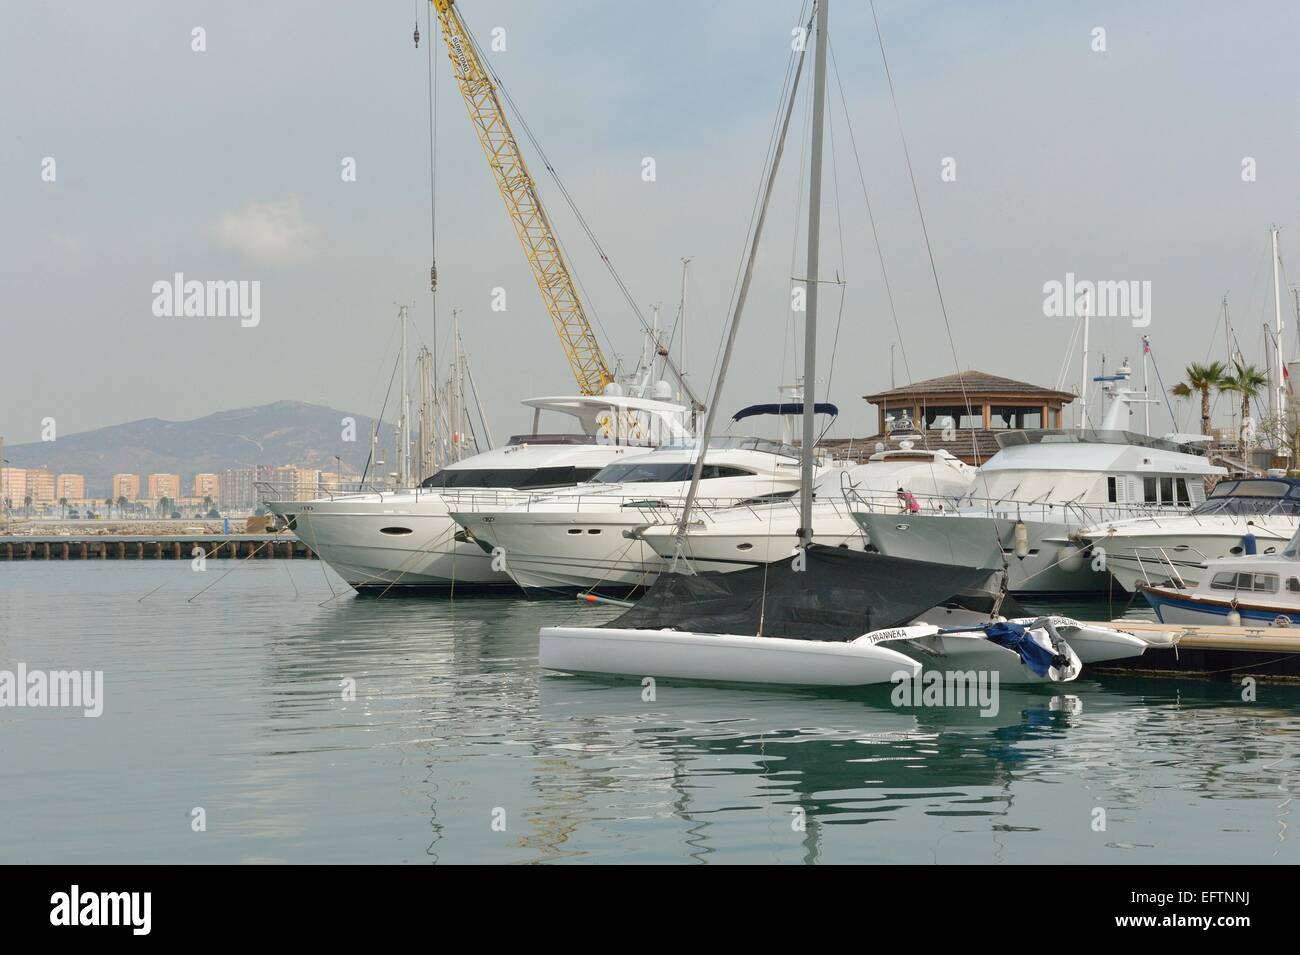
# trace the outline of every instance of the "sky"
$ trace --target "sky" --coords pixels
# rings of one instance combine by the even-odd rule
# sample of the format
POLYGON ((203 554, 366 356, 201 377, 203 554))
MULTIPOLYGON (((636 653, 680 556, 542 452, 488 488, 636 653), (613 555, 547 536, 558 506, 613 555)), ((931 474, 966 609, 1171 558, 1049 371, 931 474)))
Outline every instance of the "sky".
MULTIPOLYGON (((413 304, 413 341, 446 346, 450 308, 461 308, 462 335, 494 435, 524 432, 531 421, 521 398, 573 392, 573 380, 453 81, 441 37, 421 1, 139 2, 128 4, 21 4, 8 9, 0 36, 0 316, 0 433, 10 444, 39 439, 46 417, 64 434, 151 416, 177 420, 288 398, 377 415, 393 368, 397 303, 413 304), (258 319, 156 315, 154 285, 179 273, 188 279, 261 283, 258 319), (434 71, 436 217, 430 208, 429 53, 434 71), (436 303, 428 290, 432 225, 440 283, 436 303), (506 311, 491 310, 494 288, 506 289, 506 311)), ((1263 323, 1273 321, 1269 226, 1280 226, 1283 263, 1300 256, 1300 130, 1294 120, 1300 4, 1276 3, 875 0, 898 107, 896 118, 868 1, 832 0, 830 90, 822 217, 819 393, 842 407, 832 436, 872 435, 876 421, 862 394, 968 367, 1051 386, 1079 380, 1072 319, 1045 315, 1044 283, 1078 279, 1151 282, 1149 328, 1121 316, 1092 322, 1093 373, 1140 357, 1145 332, 1166 386, 1188 362, 1224 357, 1223 296, 1247 360, 1263 363, 1263 323), (900 135, 900 119, 930 242, 927 250, 900 135), (864 200, 864 183, 874 214, 879 254, 864 200)), ((801 1, 462 0, 456 5, 644 314, 658 302, 669 325, 678 311, 682 259, 688 256, 686 368, 698 390, 708 388, 728 313, 801 1), (506 49, 488 48, 498 27, 506 49)), ((774 400, 800 369, 801 325, 791 311, 792 278, 804 275, 808 105, 800 98, 721 409, 774 400)), ((534 149, 522 145, 608 353, 635 363, 640 327, 534 149)), ((1197 429, 1187 403, 1153 413, 1153 431, 1197 429)), ((1294 308, 1284 273, 1284 353, 1295 353, 1294 308)))

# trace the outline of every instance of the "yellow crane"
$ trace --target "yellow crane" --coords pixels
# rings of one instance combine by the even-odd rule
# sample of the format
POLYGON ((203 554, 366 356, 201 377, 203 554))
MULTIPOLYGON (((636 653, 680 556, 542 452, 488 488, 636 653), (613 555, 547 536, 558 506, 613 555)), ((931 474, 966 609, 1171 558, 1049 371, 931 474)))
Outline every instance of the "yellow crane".
POLYGON ((452 0, 430 0, 437 12, 455 79, 548 311, 558 333, 579 388, 583 394, 600 394, 613 378, 580 299, 577 289, 490 77, 452 0))

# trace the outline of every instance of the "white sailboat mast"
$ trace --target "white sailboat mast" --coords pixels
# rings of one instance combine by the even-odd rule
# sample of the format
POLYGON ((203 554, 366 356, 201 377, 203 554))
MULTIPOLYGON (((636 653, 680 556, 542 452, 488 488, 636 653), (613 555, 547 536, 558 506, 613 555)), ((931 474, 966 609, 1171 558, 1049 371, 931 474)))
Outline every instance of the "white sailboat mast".
POLYGON ((828 54, 827 27, 829 0, 819 0, 816 20, 811 158, 806 279, 805 359, 803 383, 804 403, 799 539, 805 547, 812 542, 812 492, 815 445, 816 353, 817 349, 816 318, 818 290, 819 249, 826 73, 828 54))
POLYGON ((1279 230, 1275 225, 1271 231, 1271 236, 1275 301, 1275 323, 1274 350, 1276 357, 1276 378, 1272 410, 1279 425, 1286 412, 1285 364, 1284 352, 1282 347, 1283 325, 1281 307, 1280 282, 1279 230))

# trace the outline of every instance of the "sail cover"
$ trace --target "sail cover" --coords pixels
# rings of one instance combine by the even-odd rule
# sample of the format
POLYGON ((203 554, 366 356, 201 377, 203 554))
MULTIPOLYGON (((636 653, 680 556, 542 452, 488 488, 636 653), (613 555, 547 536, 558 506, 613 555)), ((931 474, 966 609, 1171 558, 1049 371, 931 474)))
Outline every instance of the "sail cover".
POLYGON ((730 573, 708 571, 695 575, 663 573, 640 602, 604 627, 636 629, 668 629, 717 634, 758 635, 768 636, 801 639, 847 641, 874 630, 902 625, 969 588, 976 588, 986 582, 995 568, 955 566, 814 545, 806 551, 806 566, 799 572, 792 567, 794 558, 730 573))

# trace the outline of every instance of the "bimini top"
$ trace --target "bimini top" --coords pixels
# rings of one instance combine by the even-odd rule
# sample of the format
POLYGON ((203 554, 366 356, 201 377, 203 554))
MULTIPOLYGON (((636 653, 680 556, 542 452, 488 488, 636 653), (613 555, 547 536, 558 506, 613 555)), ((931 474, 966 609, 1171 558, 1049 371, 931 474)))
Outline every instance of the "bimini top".
MULTIPOLYGON (((745 407, 733 415, 732 421, 737 422, 746 418, 761 415, 798 415, 804 412, 804 402, 786 402, 780 403, 757 404, 745 407)), ((816 402, 814 406, 814 413, 838 416, 839 412, 836 405, 826 402, 816 402)))

